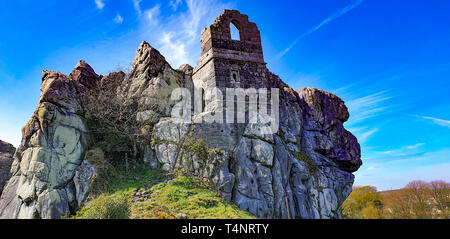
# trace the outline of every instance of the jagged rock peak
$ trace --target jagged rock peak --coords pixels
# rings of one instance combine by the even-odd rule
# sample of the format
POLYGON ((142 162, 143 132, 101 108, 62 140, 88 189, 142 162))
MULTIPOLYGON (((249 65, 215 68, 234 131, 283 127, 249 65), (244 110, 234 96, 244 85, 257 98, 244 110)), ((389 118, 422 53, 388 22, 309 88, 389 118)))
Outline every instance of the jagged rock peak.
POLYGON ((188 64, 182 64, 178 69, 178 71, 180 71, 184 73, 186 75, 192 75, 193 71, 193 67, 188 64))
POLYGON ((164 67, 168 64, 166 60, 157 49, 154 48, 147 42, 143 40, 136 52, 134 60, 132 64, 132 68, 128 76, 129 78, 133 78, 141 73, 145 73, 146 75, 155 76, 164 69, 164 67))
POLYGON ((10 172, 11 165, 13 160, 13 156, 16 150, 12 144, 0 140, 0 195, 1 195, 5 184, 9 179, 11 175, 10 172))
POLYGON ((80 61, 75 67, 70 76, 73 80, 77 81, 81 84, 91 89, 95 87, 98 83, 100 79, 100 78, 89 64, 87 64, 84 60, 80 60, 80 61))
POLYGON ((63 74, 58 72, 48 71, 43 71, 42 75, 41 92, 40 103, 48 102, 62 107, 70 112, 75 113, 82 112, 79 102, 77 90, 72 82, 71 78, 63 74))

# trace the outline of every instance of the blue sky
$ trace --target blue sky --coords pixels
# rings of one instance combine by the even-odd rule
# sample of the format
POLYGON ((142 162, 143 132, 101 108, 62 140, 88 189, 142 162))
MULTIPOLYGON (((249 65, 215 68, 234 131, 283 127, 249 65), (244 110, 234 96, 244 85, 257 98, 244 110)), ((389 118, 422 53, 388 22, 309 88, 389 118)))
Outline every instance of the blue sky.
POLYGON ((200 54, 200 31, 210 25, 224 8, 235 8, 248 15, 252 21, 258 24, 262 37, 265 59, 270 70, 277 74, 294 89, 311 86, 335 93, 347 103, 351 117, 345 126, 357 136, 361 145, 364 165, 356 174, 355 185, 374 185, 383 190, 403 187, 408 182, 415 179, 429 180, 442 179, 450 182, 450 66, 450 4, 447 0, 423 1, 354 0, 280 1, 171 0, 100 0, 62 1, 0 0, 0 98, 1 102, 0 139, 19 145, 21 136, 20 129, 32 115, 39 99, 42 70, 53 70, 69 74, 80 59, 84 59, 101 75, 117 69, 129 69, 140 41, 145 40, 162 52, 175 69, 184 62, 195 66, 200 54))

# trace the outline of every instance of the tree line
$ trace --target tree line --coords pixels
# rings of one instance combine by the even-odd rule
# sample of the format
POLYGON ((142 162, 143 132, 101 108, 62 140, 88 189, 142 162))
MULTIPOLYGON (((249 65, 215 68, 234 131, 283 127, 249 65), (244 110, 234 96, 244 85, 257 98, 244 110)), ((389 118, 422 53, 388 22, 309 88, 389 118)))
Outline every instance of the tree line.
POLYGON ((450 183, 439 181, 426 182, 422 181, 412 181, 402 189, 379 192, 376 187, 372 186, 355 187, 350 195, 341 207, 341 211, 344 218, 353 219, 450 219, 450 183))

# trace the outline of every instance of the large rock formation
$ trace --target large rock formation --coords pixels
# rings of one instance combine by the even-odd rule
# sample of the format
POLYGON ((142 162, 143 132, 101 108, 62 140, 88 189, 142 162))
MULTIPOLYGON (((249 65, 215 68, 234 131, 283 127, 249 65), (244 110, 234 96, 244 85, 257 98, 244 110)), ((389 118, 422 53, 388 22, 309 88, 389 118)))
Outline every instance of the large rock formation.
POLYGON ((89 143, 87 129, 84 117, 85 111, 83 107, 83 102, 89 93, 89 89, 98 82, 99 78, 88 64, 82 61, 75 68, 70 76, 55 72, 43 71, 41 89, 42 93, 37 108, 32 117, 22 129, 23 138, 20 146, 17 150, 11 170, 12 176, 4 190, 0 200, 0 218, 57 218, 75 212, 82 203, 86 190, 76 190, 80 187, 79 183, 83 183, 93 176, 92 166, 84 159, 89 143))
POLYGON ((10 170, 13 159, 13 156, 16 150, 13 145, 10 144, 1 140, 0 141, 0 195, 1 195, 6 182, 9 180, 10 176, 10 170))
MULTIPOLYGON (((56 218, 73 213, 82 205, 96 169, 89 161, 89 151, 96 143, 88 129, 87 120, 95 113, 86 105, 99 88, 112 87, 116 95, 114 102, 132 103, 131 118, 135 120, 141 138, 132 143, 139 152, 135 155, 150 167, 170 171, 178 171, 211 181, 221 196, 261 218, 340 218, 339 207, 350 193, 354 178, 353 174, 361 165, 359 144, 354 136, 343 128, 343 123, 350 117, 343 100, 329 93, 312 88, 299 89, 295 91, 267 69, 264 62, 258 28, 255 24, 248 21, 248 17, 236 11, 225 10, 210 27, 202 32, 202 56, 195 68, 183 64, 178 70, 173 69, 158 51, 145 42, 140 45, 129 73, 116 72, 104 77, 98 76, 86 62, 80 62, 69 76, 54 72, 44 71, 41 98, 35 113, 23 130, 22 142, 14 158, 11 177, 0 200, 0 218, 56 218), (268 124, 260 112, 250 119, 252 108, 249 104, 242 114, 247 116, 245 122, 233 123, 219 121, 207 123, 199 120, 221 115, 225 118, 228 111, 222 111, 221 107, 234 102, 221 96, 214 88, 225 92, 227 88, 266 89, 271 101, 267 107, 278 120, 275 132, 266 131, 268 124), (199 101, 203 107, 197 108, 198 100, 188 100, 194 111, 185 118, 170 117, 181 99, 172 95, 173 90, 183 86, 192 96, 197 92, 205 92, 199 101), (240 41, 230 40, 229 23, 235 24, 240 31, 240 41), (279 92, 279 105, 275 101, 273 92, 279 92)), ((240 99, 245 103, 250 103, 250 97, 240 99)))

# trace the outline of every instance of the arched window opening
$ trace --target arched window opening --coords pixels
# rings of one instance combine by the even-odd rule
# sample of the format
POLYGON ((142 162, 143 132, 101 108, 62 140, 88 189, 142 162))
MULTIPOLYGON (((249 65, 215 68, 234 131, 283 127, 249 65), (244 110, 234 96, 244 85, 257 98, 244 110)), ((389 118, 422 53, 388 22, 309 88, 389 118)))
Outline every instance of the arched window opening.
POLYGON ((230 28, 231 38, 232 40, 236 40, 240 41, 240 34, 238 29, 234 23, 232 21, 230 24, 230 28))

